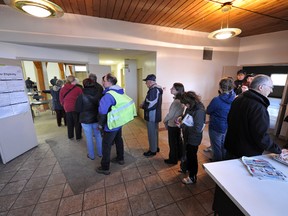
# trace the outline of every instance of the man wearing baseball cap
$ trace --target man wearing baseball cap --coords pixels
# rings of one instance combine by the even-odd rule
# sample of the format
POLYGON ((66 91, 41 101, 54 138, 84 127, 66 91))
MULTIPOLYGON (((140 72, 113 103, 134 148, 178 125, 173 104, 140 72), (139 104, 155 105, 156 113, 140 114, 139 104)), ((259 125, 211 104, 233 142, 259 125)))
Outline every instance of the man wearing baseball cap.
POLYGON ((156 80, 156 76, 153 74, 149 74, 144 80, 148 88, 148 91, 145 99, 141 105, 140 104, 140 108, 144 109, 144 118, 146 121, 147 128, 148 134, 149 146, 149 150, 143 154, 144 156, 148 157, 155 156, 157 151, 158 152, 159 152, 158 141, 158 132, 159 122, 161 122, 161 113, 162 97, 163 91, 161 86, 157 85, 156 80))

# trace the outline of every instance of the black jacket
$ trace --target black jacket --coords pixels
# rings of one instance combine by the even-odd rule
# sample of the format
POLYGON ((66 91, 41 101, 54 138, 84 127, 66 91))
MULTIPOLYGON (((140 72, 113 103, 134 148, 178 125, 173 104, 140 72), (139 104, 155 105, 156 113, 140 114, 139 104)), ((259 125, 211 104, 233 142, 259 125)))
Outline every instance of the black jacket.
POLYGON ((269 128, 270 124, 269 114, 267 109, 270 104, 268 98, 253 90, 249 90, 239 95, 232 103, 230 111, 228 115, 228 128, 225 141, 225 147, 229 153, 237 157, 248 156, 252 156, 261 155, 265 150, 269 151, 273 153, 281 153, 281 150, 277 144, 275 144, 268 134, 267 132, 269 128))
POLYGON ((202 140, 203 134, 203 130, 205 126, 205 122, 206 114, 204 105, 200 102, 192 109, 186 109, 184 114, 183 116, 183 120, 187 114, 191 115, 193 118, 194 125, 190 127, 191 126, 187 126, 183 123, 181 126, 183 132, 183 136, 185 144, 187 145, 187 144, 191 145, 196 146, 200 145, 202 140))
POLYGON ((79 95, 76 102, 75 107, 75 111, 80 113, 79 120, 80 124, 81 123, 89 124, 98 122, 98 112, 99 102, 102 96, 102 92, 100 92, 95 88, 83 88, 83 94, 79 95))

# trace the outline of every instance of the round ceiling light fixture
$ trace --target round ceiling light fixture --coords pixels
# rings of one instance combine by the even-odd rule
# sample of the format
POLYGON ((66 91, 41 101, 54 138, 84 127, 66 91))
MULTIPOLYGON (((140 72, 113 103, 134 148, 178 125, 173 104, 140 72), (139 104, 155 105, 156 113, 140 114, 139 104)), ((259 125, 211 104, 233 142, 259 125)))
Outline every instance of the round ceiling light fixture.
POLYGON ((57 18, 63 16, 64 12, 61 7, 52 2, 51 2, 47 0, 4 0, 5 4, 20 11, 33 16, 44 18, 57 18))
POLYGON ((241 29, 237 28, 224 28, 211 32, 208 36, 208 38, 211 39, 221 40, 228 39, 234 37, 238 35, 242 32, 241 29))

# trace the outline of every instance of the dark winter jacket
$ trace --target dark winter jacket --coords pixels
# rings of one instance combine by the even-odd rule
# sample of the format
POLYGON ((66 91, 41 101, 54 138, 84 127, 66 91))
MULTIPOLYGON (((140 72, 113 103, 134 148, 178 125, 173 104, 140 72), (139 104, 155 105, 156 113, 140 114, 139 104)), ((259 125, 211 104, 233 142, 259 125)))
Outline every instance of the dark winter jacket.
POLYGON ((209 129, 211 129, 219 133, 225 133, 227 129, 228 125, 227 122, 227 118, 231 105, 231 104, 235 98, 236 95, 234 91, 231 91, 231 92, 227 94, 225 93, 221 94, 218 96, 213 98, 207 108, 207 114, 210 115, 209 125, 209 129))
POLYGON ((65 112, 71 112, 75 111, 75 104, 77 99, 80 94, 82 94, 82 89, 79 87, 69 83, 67 83, 61 88, 59 97, 60 101, 61 104, 63 105, 65 112), (70 89, 72 89, 66 96, 65 95, 70 89), (63 97, 65 96, 65 98, 63 97))
POLYGON ((52 97, 53 107, 54 110, 63 110, 63 106, 61 104, 59 99, 59 95, 61 87, 54 85, 50 91, 52 97))
POLYGON ((142 107, 144 110, 144 118, 146 121, 155 122, 161 122, 162 114, 161 105, 162 107, 162 97, 163 91, 161 87, 155 83, 154 85, 150 87, 148 91, 144 102, 142 106, 142 107))
POLYGON ((187 145, 187 144, 195 146, 197 146, 201 144, 203 134, 203 130, 205 126, 205 122, 206 114, 204 105, 201 102, 197 104, 196 105, 193 109, 186 109, 184 114, 183 116, 183 120, 187 114, 191 115, 193 118, 194 125, 190 127, 183 124, 181 126, 183 132, 183 136, 185 144, 187 145))
POLYGON ((79 118, 79 122, 82 123, 89 124, 98 122, 98 114, 99 102, 101 98, 102 94, 102 90, 100 93, 96 88, 84 88, 83 90, 83 94, 79 95, 76 102, 75 107, 75 111, 80 113, 79 118))
POLYGON ((229 153, 237 157, 248 156, 252 156, 261 155, 265 150, 269 151, 273 153, 281 153, 281 150, 278 145, 274 143, 267 133, 270 125, 269 114, 267 109, 270 104, 268 98, 255 91, 251 89, 239 95, 232 103, 230 111, 228 115, 228 128, 225 141, 225 147, 229 153))

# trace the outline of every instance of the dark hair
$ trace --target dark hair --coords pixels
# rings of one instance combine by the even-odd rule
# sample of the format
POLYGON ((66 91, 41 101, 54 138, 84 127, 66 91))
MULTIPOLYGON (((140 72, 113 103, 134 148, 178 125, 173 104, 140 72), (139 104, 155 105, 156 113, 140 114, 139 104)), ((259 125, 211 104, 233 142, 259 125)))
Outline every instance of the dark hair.
POLYGON ((182 94, 185 92, 184 85, 181 83, 177 83, 177 82, 173 84, 173 86, 177 92, 176 96, 175 94, 175 99, 181 99, 182 94))
POLYGON ((97 82, 97 78, 96 74, 90 73, 88 78, 89 78, 95 82, 97 82))
POLYGON ((219 86, 220 88, 224 93, 232 91, 234 88, 234 83, 232 79, 227 77, 223 78, 222 78, 219 83, 219 86))
POLYGON ((117 82, 117 78, 110 73, 108 73, 108 74, 102 77, 103 82, 105 77, 106 77, 107 81, 111 83, 113 84, 111 85, 115 85, 117 82))
POLYGON ((89 78, 87 78, 83 80, 83 84, 84 88, 94 88, 95 86, 95 82, 91 79, 89 78))
POLYGON ((238 71, 237 74, 237 75, 242 74, 246 75, 246 71, 242 69, 238 71))
POLYGON ((180 100, 182 104, 188 104, 190 105, 190 109, 194 109, 194 108, 197 104, 201 102, 201 97, 198 95, 193 91, 187 91, 189 92, 184 92, 182 95, 182 96, 180 100))

